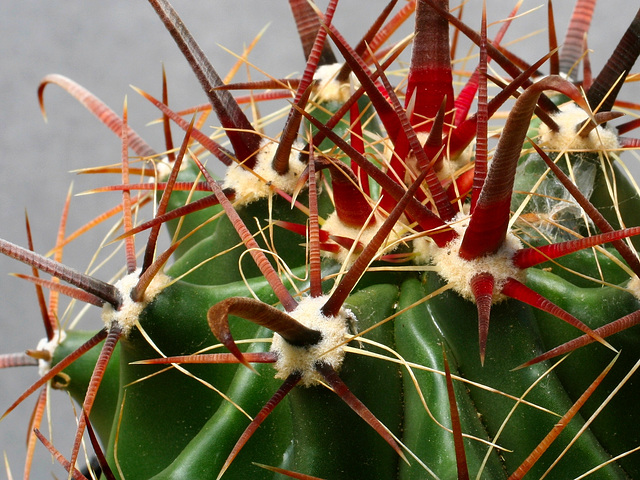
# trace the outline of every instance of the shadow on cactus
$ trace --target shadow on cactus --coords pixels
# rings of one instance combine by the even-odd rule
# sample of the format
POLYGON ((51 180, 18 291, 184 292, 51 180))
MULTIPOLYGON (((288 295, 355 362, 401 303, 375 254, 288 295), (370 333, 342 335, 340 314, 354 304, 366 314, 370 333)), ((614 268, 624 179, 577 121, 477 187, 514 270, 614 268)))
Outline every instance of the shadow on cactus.
POLYGON ((161 99, 139 92, 161 110, 166 142, 164 153, 155 152, 128 124, 126 102, 121 118, 81 86, 60 75, 46 76, 39 89, 41 105, 45 86, 55 83, 76 98, 123 140, 120 167, 87 169, 94 174, 120 173, 121 183, 93 191, 122 191, 122 202, 74 234, 65 235, 65 212, 52 259, 0 240, 2 253, 32 266, 32 275, 18 275, 35 284, 47 340, 25 354, 2 356, 2 366, 41 364, 41 378, 8 409, 5 416, 33 392, 41 391, 30 427, 26 473, 38 438, 74 478, 88 478, 75 468, 86 430, 104 478, 462 478, 581 477, 632 478, 640 475, 638 417, 628 403, 637 397, 637 336, 632 328, 640 319, 638 296, 640 268, 633 237, 639 234, 638 195, 617 154, 638 141, 622 137, 637 121, 613 126, 617 95, 640 52, 639 17, 635 18, 602 73, 592 80, 585 39, 593 11, 591 2, 578 1, 562 48, 558 50, 552 8, 549 2, 549 54, 529 65, 500 45, 512 17, 490 41, 485 18, 470 27, 442 0, 409 2, 393 14, 397 2, 391 1, 358 45, 352 49, 332 23, 337 0, 323 14, 305 1, 290 1, 307 61, 301 78, 233 84, 222 80, 171 6, 165 0, 149 0, 203 86, 210 104, 178 113, 169 107, 166 79, 161 99), (60 264, 62 247, 96 224, 121 213, 127 274, 113 285, 60 264), (69 391, 81 406, 69 460, 39 432, 49 383, 69 391), (96 333, 62 329, 55 319, 59 293, 101 308, 104 327, 96 333), (281 135, 272 139, 249 121, 240 105, 287 97, 292 101, 281 135), (456 96, 452 66, 456 42, 450 40, 450 29, 476 43, 480 61, 456 96), (383 48, 393 31, 413 14, 416 20, 407 79, 395 88, 387 76, 409 41, 383 48), (216 115, 229 145, 201 131, 210 111, 216 115), (203 164, 207 155, 227 166, 226 178, 216 181, 203 164), (139 209, 155 200, 153 219, 135 225, 139 209), (510 111, 499 131, 488 125, 507 104, 510 111), (172 238, 168 249, 160 253, 157 241, 164 225, 172 238), (148 230, 147 244, 139 259, 134 240, 148 230), (171 126, 185 130, 180 148, 174 148, 171 126), (232 91, 249 89, 250 97, 233 97, 232 91), (584 64, 583 82, 576 82, 579 63, 584 64), (133 183, 133 175, 151 177, 149 182, 133 183), (495 62, 502 73, 489 73, 488 62, 495 62), (536 79, 546 62, 551 75, 536 79), (130 166, 129 149, 141 160, 130 166), (42 289, 51 290, 48 306, 42 289))

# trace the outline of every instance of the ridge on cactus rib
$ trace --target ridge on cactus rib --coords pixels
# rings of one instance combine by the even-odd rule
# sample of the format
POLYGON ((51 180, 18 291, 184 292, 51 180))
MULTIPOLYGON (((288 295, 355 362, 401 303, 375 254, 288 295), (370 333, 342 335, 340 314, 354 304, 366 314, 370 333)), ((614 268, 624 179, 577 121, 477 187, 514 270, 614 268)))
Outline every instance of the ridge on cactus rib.
MULTIPOLYGON (((640 297, 638 248, 640 193, 619 156, 637 148, 637 139, 625 137, 638 125, 635 119, 613 126, 625 113, 617 108, 640 108, 617 98, 640 53, 640 10, 599 75, 592 74, 586 40, 594 10, 594 1, 577 0, 564 42, 558 38, 552 2, 546 4, 549 52, 540 58, 519 58, 502 41, 518 19, 519 2, 496 34, 489 34, 490 5, 475 22, 445 0, 390 1, 354 47, 336 25, 341 2, 330 0, 324 10, 307 1, 289 1, 306 61, 298 78, 238 82, 224 80, 168 0, 148 0, 200 84, 209 104, 177 111, 169 103, 169 83, 163 70, 161 96, 134 89, 160 111, 165 146, 156 151, 130 125, 127 99, 120 115, 75 81, 57 73, 44 77, 37 91, 42 111, 48 84, 69 93, 122 140, 117 166, 88 168, 84 173, 119 176, 115 183, 93 189, 92 194, 116 193, 119 203, 75 232, 67 235, 69 196, 51 258, 35 252, 28 218, 26 248, 0 239, 0 252, 31 267, 31 273, 16 275, 34 285, 47 337, 23 354, 0 354, 0 367, 39 365, 40 376, 3 414, 2 419, 39 391, 27 438, 25 478, 29 477, 35 449, 41 444, 72 478, 140 479, 219 478, 582 478, 593 473, 599 478, 640 477, 639 413, 631 405, 638 395, 640 297), (110 240, 120 245, 124 266, 118 280, 109 283, 65 265, 61 254, 78 237, 112 217, 118 218, 110 240), (67 390, 77 404, 72 446, 61 445, 42 429, 51 388, 67 390), (59 294, 101 309, 101 324, 80 330, 60 322, 59 294), (281 133, 271 136, 262 129, 261 102, 287 98, 281 133), (460 71, 456 65, 460 38, 466 37, 477 54, 460 71), (407 21, 414 25, 412 38, 392 43, 392 33, 407 21), (399 81, 393 77, 405 54, 407 62, 399 81), (77 464, 91 452, 98 466, 77 464), (220 179, 211 173, 214 164, 226 170, 220 179), (161 230, 167 230, 170 246, 162 247, 161 230)), ((236 67, 250 64, 245 53, 236 67)))

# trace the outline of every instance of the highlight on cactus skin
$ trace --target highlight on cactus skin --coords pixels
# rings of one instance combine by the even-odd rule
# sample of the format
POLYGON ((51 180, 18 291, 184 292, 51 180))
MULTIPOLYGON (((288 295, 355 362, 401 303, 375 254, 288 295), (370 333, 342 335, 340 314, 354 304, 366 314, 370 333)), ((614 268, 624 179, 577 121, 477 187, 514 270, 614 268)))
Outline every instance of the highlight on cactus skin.
MULTIPOLYGON (((289 0, 306 59, 297 77, 270 77, 239 83, 223 80, 168 0, 148 0, 202 86, 208 104, 177 111, 169 102, 170 84, 163 74, 160 94, 135 90, 158 109, 166 143, 155 149, 129 126, 127 101, 119 115, 73 79, 52 73, 37 88, 41 107, 55 85, 76 99, 122 140, 115 166, 90 166, 84 171, 106 179, 90 193, 118 192, 119 202, 75 232, 67 233, 69 195, 51 256, 35 253, 28 218, 26 247, 0 240, 0 252, 32 268, 16 276, 34 285, 46 337, 38 346, 0 356, 0 367, 39 365, 39 378, 6 409, 3 418, 32 396, 38 399, 29 426, 24 474, 28 479, 35 448, 46 448, 72 478, 172 479, 187 478, 535 478, 639 478, 640 474, 638 394, 638 358, 640 193, 623 163, 625 151, 638 149, 633 113, 640 105, 617 98, 623 83, 630 80, 640 48, 640 13, 631 21, 601 72, 591 72, 587 39, 595 2, 578 0, 565 34, 555 25, 552 2, 547 3, 549 53, 541 58, 518 58, 501 40, 518 17, 520 5, 489 35, 490 4, 480 18, 466 18, 464 8, 444 0, 390 1, 357 45, 350 45, 332 21, 341 11, 337 0, 322 10, 306 0, 289 0), (108 241, 121 245, 122 276, 112 283, 62 264, 62 254, 78 236, 111 218, 117 222, 108 241), (47 402, 54 389, 66 390, 75 401, 74 443, 59 446, 46 430, 47 402), (60 322, 59 295, 90 305, 79 328, 60 322), (278 135, 265 134, 258 107, 268 100, 285 104, 278 135), (458 68, 458 40, 464 35, 475 47, 463 67, 458 68), (393 31, 407 21, 415 26, 411 38, 391 42, 393 31), (217 179, 210 171, 223 165, 227 173, 217 179)), ((248 64, 249 46, 237 66, 248 64)))

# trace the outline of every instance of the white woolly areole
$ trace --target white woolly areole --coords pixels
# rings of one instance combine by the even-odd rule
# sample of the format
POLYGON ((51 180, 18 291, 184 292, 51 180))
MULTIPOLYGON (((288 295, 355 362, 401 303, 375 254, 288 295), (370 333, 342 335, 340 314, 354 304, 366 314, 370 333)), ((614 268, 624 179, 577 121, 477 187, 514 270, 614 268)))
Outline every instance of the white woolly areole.
POLYGON ((460 236, 449 242, 444 248, 440 248, 429 239, 424 237, 414 240, 414 250, 418 255, 416 261, 423 263, 431 263, 440 277, 453 287, 451 288, 464 298, 474 302, 475 300, 470 287, 471 280, 475 275, 486 272, 491 274, 495 281, 493 303, 497 303, 507 298, 498 292, 509 277, 523 281, 524 271, 513 265, 512 258, 514 253, 522 247, 521 242, 512 233, 508 232, 504 243, 496 253, 472 260, 465 260, 458 255, 463 236, 469 222, 469 216, 464 213, 454 217, 450 225, 460 236))
MULTIPOLYGON (((440 181, 446 181, 451 179, 458 170, 470 163, 474 152, 475 141, 469 144, 456 158, 450 158, 445 149, 444 156, 439 166, 441 168, 435 172, 437 177, 440 181)), ((410 152, 405 161, 406 166, 417 176, 423 171, 418 165, 417 160, 413 152, 410 152)), ((429 132, 421 131, 417 131, 416 136, 423 147, 429 137, 429 132)), ((388 162, 390 162, 394 151, 392 145, 385 144, 384 154, 388 162)), ((408 176, 405 181, 409 184, 412 182, 408 176)))
POLYGON ((629 281, 627 285, 627 288, 630 292, 633 295, 638 299, 640 300, 640 278, 633 276, 629 281))
MULTIPOLYGON (((43 338, 39 342, 36 349, 38 351, 45 351, 49 352, 51 358, 53 358, 54 352, 58 345, 64 341, 66 337, 66 333, 61 330, 56 330, 52 339, 43 338)), ((45 375, 50 371, 51 367, 51 360, 39 359, 38 362, 38 372, 41 377, 45 375)))
MULTIPOLYGON (((384 220, 381 216, 375 214, 376 222, 364 228, 359 228, 348 226, 341 221, 336 212, 332 212, 327 218, 322 226, 322 230, 332 235, 354 239, 358 239, 359 242, 366 246, 370 243, 382 224, 384 220)), ((322 254, 328 258, 332 258, 341 263, 347 262, 352 263, 357 259, 357 255, 353 255, 349 256, 349 249, 341 248, 337 253, 323 251, 322 254)), ((385 242, 380 246, 383 250, 387 244, 393 241, 399 240, 402 236, 394 228, 385 242)))
POLYGON ((612 128, 599 126, 591 130, 587 137, 583 137, 577 133, 576 126, 580 124, 589 118, 588 114, 575 104, 571 103, 561 107, 562 111, 552 117, 559 127, 559 132, 552 132, 547 125, 543 124, 539 127, 540 143, 547 149, 555 151, 574 150, 604 151, 611 150, 616 150, 620 148, 617 136, 612 128))
POLYGON ((273 186, 290 194, 294 192, 298 179, 306 166, 299 158, 299 151, 304 147, 299 143, 294 143, 289 160, 289 171, 283 175, 276 172, 272 167, 272 162, 279 143, 264 139, 261 142, 260 150, 257 154, 255 167, 251 170, 247 169, 241 165, 237 164, 230 166, 226 173, 223 188, 232 188, 237 193, 236 202, 239 206, 248 204, 260 199, 269 197, 273 193, 270 187, 273 186))
POLYGON ((316 364, 320 361, 331 366, 334 370, 338 370, 342 364, 345 354, 343 343, 349 336, 348 324, 356 319, 350 310, 342 308, 337 316, 327 317, 321 313, 321 309, 328 299, 328 296, 304 297, 296 309, 288 314, 302 324, 310 328, 321 332, 322 336, 319 343, 306 347, 302 347, 291 345, 278 334, 274 334, 270 351, 277 353, 277 359, 274 365, 277 372, 276 378, 285 379, 293 373, 298 372, 302 373, 301 385, 308 386, 318 385, 324 379, 316 370, 316 364))
POLYGON ((474 144, 469 144, 457 158, 451 159, 448 157, 444 158, 441 164, 441 169, 435 173, 437 177, 440 181, 452 180, 450 179, 455 177, 455 173, 463 167, 470 163, 474 149, 474 144))
POLYGON ((126 336, 139 319, 140 315, 144 309, 164 288, 172 280, 161 272, 157 273, 145 291, 144 298, 138 302, 134 302, 130 295, 133 289, 137 284, 139 279, 140 271, 136 271, 127 275, 113 285, 118 289, 122 299, 122 306, 116 311, 111 304, 105 303, 102 312, 102 319, 108 328, 114 321, 122 328, 122 333, 126 336))
POLYGON ((329 102, 333 101, 343 103, 348 100, 352 92, 352 88, 358 88, 360 84, 356 84, 351 74, 349 78, 352 81, 342 83, 336 80, 336 77, 343 65, 342 63, 336 63, 329 65, 323 65, 317 68, 313 78, 318 82, 315 91, 318 97, 318 101, 323 102, 329 102))
MULTIPOLYGON (((157 174, 157 178, 163 181, 168 179, 173 169, 173 163, 169 162, 168 157, 164 156, 161 160, 156 162, 155 166, 157 174)), ((186 158, 184 158, 180 165, 179 171, 183 171, 188 167, 188 162, 186 158)))

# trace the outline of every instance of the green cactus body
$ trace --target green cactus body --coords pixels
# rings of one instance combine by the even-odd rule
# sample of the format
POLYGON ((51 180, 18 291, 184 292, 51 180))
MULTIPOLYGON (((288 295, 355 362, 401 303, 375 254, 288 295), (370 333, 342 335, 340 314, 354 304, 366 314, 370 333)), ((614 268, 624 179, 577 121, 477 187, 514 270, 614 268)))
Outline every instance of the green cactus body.
MULTIPOLYGON (((132 332, 122 344, 120 375, 121 392, 118 405, 124 405, 114 425, 120 432, 117 443, 119 463, 126 476, 148 476, 166 466, 188 443, 220 406, 224 399, 210 385, 223 392, 228 391, 236 373, 233 365, 220 365, 220 369, 213 370, 204 365, 185 366, 189 374, 172 368, 154 376, 157 371, 164 370, 163 366, 135 366, 132 362, 158 357, 158 349, 168 356, 190 354, 215 343, 206 323, 192 321, 207 310, 208 306, 224 298, 232 291, 237 295, 249 295, 250 291, 243 282, 229 282, 222 288, 215 286, 201 286, 185 283, 178 283, 166 289, 163 295, 150 305, 141 318, 146 334, 151 338, 166 338, 166 342, 157 341, 153 348, 139 332, 132 332), (143 443, 135 431, 142 427, 149 435, 143 443), (162 432, 170 426, 173 433, 171 442, 167 442, 162 432), (166 375, 173 377, 170 383, 176 388, 166 388, 166 375), (182 306, 179 316, 174 309, 177 304, 182 306), (136 455, 124 455, 120 452, 135 452, 136 455)), ((265 302, 273 302, 273 295, 268 286, 261 277, 249 283, 249 288, 265 302)), ((239 339, 259 337, 256 326, 247 322, 239 323, 234 331, 239 339)))
MULTIPOLYGON (((290 2, 299 27, 306 17, 317 43, 302 40, 308 60, 283 132, 277 141, 265 140, 249 121, 166 0, 149 0, 195 71, 230 142, 229 148, 209 142, 204 146, 220 159, 235 159, 223 181, 214 180, 187 143, 197 134, 164 105, 163 114, 189 131, 178 156, 184 167, 167 175, 164 160, 157 217, 134 232, 166 223, 173 250, 155 255, 153 239, 138 271, 132 232, 126 232, 127 280, 112 286, 2 240, 2 252, 76 287, 62 292, 103 308, 104 328, 98 334, 70 331, 57 346, 49 333, 51 371, 36 386, 67 375, 67 390, 86 411, 105 449, 102 478, 142 479, 247 478, 397 479, 504 478, 574 478, 596 468, 596 478, 640 478, 638 411, 628 406, 638 397, 636 375, 611 400, 607 398, 637 366, 640 262, 629 237, 638 235, 640 203, 633 183, 615 162, 609 167, 610 151, 627 145, 612 128, 599 125, 614 119, 607 110, 590 117, 593 142, 579 147, 558 138, 565 127, 572 139, 581 120, 567 119, 542 92, 554 90, 580 111, 589 107, 576 86, 557 72, 535 83, 503 54, 486 37, 486 23, 478 35, 449 13, 447 1, 426 0, 408 6, 416 9, 416 35, 402 105, 377 60, 370 60, 365 46, 377 44, 380 25, 353 50, 328 26, 334 13, 333 1, 321 20, 307 2, 290 2), (457 28, 481 46, 478 70, 454 99, 448 29, 457 28), (331 64, 330 40, 346 58, 336 88, 344 97, 311 97, 313 71, 331 64), (518 86, 524 88, 509 114, 494 153, 488 154, 486 123, 518 86), (488 55, 515 80, 489 103, 485 86, 488 55), (366 93, 340 118, 334 117, 360 85, 366 93), (97 345, 60 370, 87 340, 97 345), (593 383, 615 358, 614 347, 622 352, 601 385, 593 383), (546 171, 560 150, 559 172, 546 171), (548 446, 546 438, 565 422, 566 426, 548 446), (578 186, 570 194, 562 171, 578 186), (552 120, 533 117, 536 105, 552 120), (467 114, 477 96, 478 115, 467 114), (616 145, 598 142, 610 134, 616 145), (581 397, 593 384, 595 391, 588 399, 581 397), (571 354, 556 366, 557 355, 571 354)), ((596 80, 586 93, 590 105, 634 64, 640 41, 610 74, 596 80)), ((142 156, 158 158, 113 111, 103 121, 119 126, 124 145, 142 156)), ((48 77, 42 84, 57 83, 78 98, 79 86, 59 77, 48 77)), ((123 160, 123 206, 129 200, 128 163, 123 160)), ((96 98, 82 101, 97 115, 101 109, 96 98)), ((75 438, 79 445, 86 423, 82 417, 75 438)), ((269 81, 248 88, 276 88, 279 82, 269 81)), ((58 291, 62 287, 31 278, 34 283, 58 291)), ((125 207, 125 231, 135 227, 125 207)), ((637 18, 627 34, 640 37, 637 18)))

